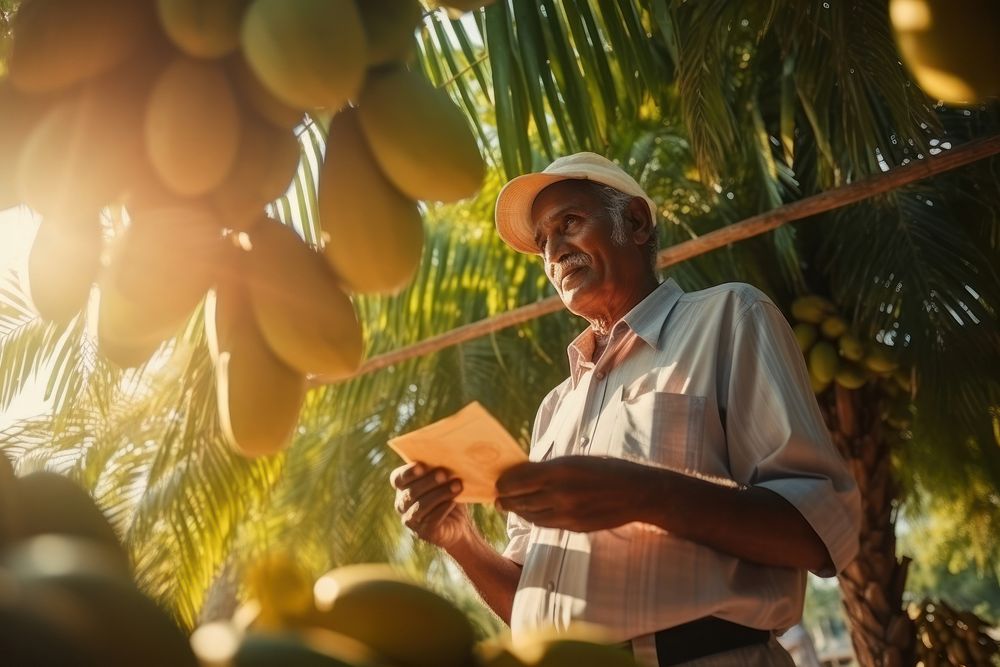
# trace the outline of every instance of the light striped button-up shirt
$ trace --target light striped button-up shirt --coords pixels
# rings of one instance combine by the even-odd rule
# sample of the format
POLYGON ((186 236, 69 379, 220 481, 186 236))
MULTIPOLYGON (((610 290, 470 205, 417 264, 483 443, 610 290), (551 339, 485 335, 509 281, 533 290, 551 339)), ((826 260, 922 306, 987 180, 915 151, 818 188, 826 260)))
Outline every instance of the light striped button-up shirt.
MULTIPOLYGON (((669 279, 613 326, 608 347, 594 364, 594 333, 588 328, 568 348, 571 376, 545 397, 536 416, 529 459, 536 461, 572 454, 618 457, 770 489, 794 505, 826 545, 838 572, 857 554, 861 502, 855 484, 831 442, 813 394, 801 352, 783 314, 758 290, 746 284, 729 284, 687 294, 669 279)), ((806 580, 805 571, 757 565, 674 536, 654 526, 635 522, 615 529, 584 533, 537 527, 512 514, 508 516, 509 542, 504 555, 524 566, 511 613, 513 635, 542 626, 564 627, 582 620, 608 627, 617 641, 633 638, 709 615, 761 629, 780 630, 794 625, 801 616, 806 580)))

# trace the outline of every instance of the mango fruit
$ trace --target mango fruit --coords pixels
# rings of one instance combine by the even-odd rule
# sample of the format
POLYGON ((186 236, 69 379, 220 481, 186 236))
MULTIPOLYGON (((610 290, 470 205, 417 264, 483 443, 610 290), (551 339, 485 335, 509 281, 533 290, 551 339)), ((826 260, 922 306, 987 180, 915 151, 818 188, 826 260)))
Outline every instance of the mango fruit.
POLYGON ((102 230, 97 215, 89 215, 80 220, 44 219, 40 225, 28 257, 28 276, 29 292, 35 308, 44 319, 61 323, 69 322, 86 305, 99 270, 103 240, 102 230))
POLYGON ((362 332, 353 305, 320 255, 306 244, 291 228, 263 216, 248 232, 250 246, 244 266, 251 301, 260 331, 276 355, 301 373, 320 374, 330 377, 343 377, 353 372, 360 364, 363 348, 362 332))
POLYGON ((241 122, 233 89, 222 68, 217 64, 179 56, 161 74, 150 94, 144 122, 145 139, 150 160, 165 185, 175 194, 188 197, 206 194, 221 184, 231 169, 239 149, 241 122))
POLYGON ((820 325, 820 330, 824 337, 835 340, 847 332, 848 326, 846 321, 841 317, 834 315, 825 318, 820 325))
POLYGON ((164 30, 178 48, 190 56, 209 59, 221 57, 238 49, 241 21, 250 0, 157 0, 156 4, 160 21, 164 30))
POLYGON ((443 90, 438 90, 420 74, 400 67, 371 71, 358 102, 361 125, 374 155, 387 177, 399 190, 412 199, 423 200, 453 201, 473 195, 481 186, 485 172, 485 166, 475 138, 463 114, 443 90))
POLYGON ((272 351, 258 328, 245 287, 236 280, 220 281, 206 301, 205 315, 206 333, 217 353, 216 376, 217 400, 222 434, 231 448, 244 456, 253 457, 276 454, 289 444, 297 424, 306 389, 304 376, 286 365, 272 351))
POLYGON ((244 55, 253 73, 282 101, 294 108, 338 110, 356 94, 364 78, 367 56, 362 23, 353 0, 254 0, 246 12, 241 31, 241 42, 244 55))
POLYGON ((848 389, 857 389, 863 386, 868 381, 869 376, 865 369, 853 363, 840 364, 834 377, 836 383, 848 389))
POLYGON ((385 177, 374 157, 361 130, 356 109, 345 109, 334 118, 330 126, 327 152, 320 172, 319 187, 320 222, 325 238, 323 254, 344 285, 355 293, 394 293, 411 281, 419 265, 423 246, 423 223, 415 202, 404 195, 385 177))
POLYGON ((421 23, 422 8, 418 0, 365 0, 356 4, 365 32, 369 65, 378 65, 393 61, 405 61, 413 49, 415 28, 421 23))
POLYGON ((98 347, 109 359, 124 367, 132 367, 142 363, 184 323, 215 281, 224 248, 220 223, 205 207, 188 206, 139 212, 128 227, 112 245, 108 267, 99 281, 100 295, 98 326, 98 347))
POLYGON ((227 228, 244 229, 252 225, 264 212, 266 205, 282 195, 288 190, 299 163, 300 155, 300 144, 291 130, 280 129, 269 123, 250 114, 244 114, 241 136, 234 163, 222 183, 207 196, 227 228))
POLYGON ((37 93, 64 89, 106 72, 125 61, 151 34, 155 25, 155 17, 148 3, 131 0, 33 0, 20 3, 12 29, 15 40, 9 63, 9 77, 13 85, 22 91, 37 93))

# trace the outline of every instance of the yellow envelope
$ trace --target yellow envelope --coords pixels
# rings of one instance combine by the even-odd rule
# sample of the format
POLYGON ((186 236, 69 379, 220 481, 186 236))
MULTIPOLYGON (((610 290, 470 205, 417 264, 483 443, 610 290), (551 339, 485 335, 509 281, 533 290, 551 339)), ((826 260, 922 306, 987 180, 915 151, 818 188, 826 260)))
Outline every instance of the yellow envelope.
POLYGON ((456 500, 463 503, 492 503, 496 497, 495 483, 500 474, 512 466, 528 460, 527 456, 515 440, 499 422, 477 402, 473 402, 455 414, 411 432, 389 440, 388 444, 407 462, 419 461, 431 467, 445 467, 463 482, 463 489, 456 500))

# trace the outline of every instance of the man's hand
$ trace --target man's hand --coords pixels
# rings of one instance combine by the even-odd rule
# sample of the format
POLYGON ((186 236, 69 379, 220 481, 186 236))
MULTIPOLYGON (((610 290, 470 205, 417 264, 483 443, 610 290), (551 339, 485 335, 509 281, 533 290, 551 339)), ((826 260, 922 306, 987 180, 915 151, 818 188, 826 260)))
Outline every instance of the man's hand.
POLYGON ((397 467, 390 475, 390 483, 396 488, 395 508, 401 516, 403 524, 423 540, 446 549, 470 534, 473 529, 467 512, 464 507, 453 501, 462 488, 461 481, 442 468, 429 469, 420 462, 397 467))
POLYGON ((649 485, 651 468, 622 459, 586 456, 565 456, 542 462, 523 463, 505 472, 497 481, 498 498, 497 505, 500 509, 511 512, 536 525, 579 532, 588 532, 612 528, 637 520, 649 485))

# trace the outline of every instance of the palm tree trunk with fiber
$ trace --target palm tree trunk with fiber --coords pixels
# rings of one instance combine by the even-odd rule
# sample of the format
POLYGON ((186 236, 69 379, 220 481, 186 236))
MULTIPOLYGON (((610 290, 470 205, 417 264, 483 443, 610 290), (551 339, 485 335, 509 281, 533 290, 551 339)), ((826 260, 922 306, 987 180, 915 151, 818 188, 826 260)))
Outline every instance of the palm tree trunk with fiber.
POLYGON ((836 385, 818 398, 833 441, 848 464, 858 484, 862 499, 861 543, 858 557, 838 576, 857 660, 862 667, 898 667, 913 665, 915 660, 915 629, 903 606, 902 598, 909 562, 908 558, 897 559, 896 552, 894 499, 896 492, 891 464, 891 441, 882 424, 882 396, 880 388, 869 384, 855 391, 836 385))

